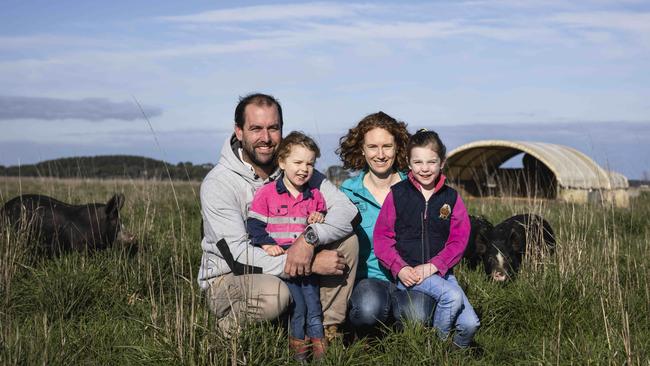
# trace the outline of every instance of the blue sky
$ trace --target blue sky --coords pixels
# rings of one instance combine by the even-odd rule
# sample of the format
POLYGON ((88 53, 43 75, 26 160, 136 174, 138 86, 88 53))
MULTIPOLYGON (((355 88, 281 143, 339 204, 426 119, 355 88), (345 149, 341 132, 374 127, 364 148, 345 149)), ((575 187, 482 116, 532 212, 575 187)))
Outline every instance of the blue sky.
POLYGON ((450 132, 449 147, 483 138, 508 138, 564 143, 580 149, 601 163, 636 179, 649 170, 647 141, 650 135, 650 3, 644 1, 455 1, 336 2, 132 1, 8 1, 4 1, 0 19, 0 164, 15 165, 64 156, 116 153, 140 154, 172 161, 215 162, 222 142, 232 130, 232 115, 238 96, 257 90, 274 94, 283 103, 287 131, 297 128, 322 139, 326 153, 322 164, 335 162, 332 151, 338 137, 366 114, 382 110, 408 123, 411 128, 426 127, 450 132), (143 105, 158 139, 157 143, 133 100, 143 105))

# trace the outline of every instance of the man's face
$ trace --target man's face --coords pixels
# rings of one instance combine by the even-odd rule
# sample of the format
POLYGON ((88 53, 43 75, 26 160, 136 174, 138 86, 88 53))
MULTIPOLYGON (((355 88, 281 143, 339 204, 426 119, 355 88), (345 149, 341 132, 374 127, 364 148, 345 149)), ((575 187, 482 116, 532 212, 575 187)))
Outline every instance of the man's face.
POLYGON ((282 138, 282 134, 277 107, 261 105, 250 104, 246 106, 244 113, 245 118, 243 128, 235 127, 235 133, 238 140, 241 141, 244 152, 244 158, 248 163, 262 167, 271 165, 278 146, 282 138))

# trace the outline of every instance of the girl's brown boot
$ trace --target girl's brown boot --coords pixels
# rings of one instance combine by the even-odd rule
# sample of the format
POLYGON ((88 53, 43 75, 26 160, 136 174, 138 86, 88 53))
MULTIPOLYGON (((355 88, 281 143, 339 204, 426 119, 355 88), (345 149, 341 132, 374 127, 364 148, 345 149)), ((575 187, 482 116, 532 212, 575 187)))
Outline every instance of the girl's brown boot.
POLYGON ((318 360, 322 359, 325 355, 327 347, 327 339, 325 338, 310 338, 311 345, 313 358, 314 360, 318 360))
POLYGON ((299 339, 291 337, 289 339, 289 348, 292 350, 294 359, 301 362, 306 361, 309 353, 309 344, 306 339, 299 339))

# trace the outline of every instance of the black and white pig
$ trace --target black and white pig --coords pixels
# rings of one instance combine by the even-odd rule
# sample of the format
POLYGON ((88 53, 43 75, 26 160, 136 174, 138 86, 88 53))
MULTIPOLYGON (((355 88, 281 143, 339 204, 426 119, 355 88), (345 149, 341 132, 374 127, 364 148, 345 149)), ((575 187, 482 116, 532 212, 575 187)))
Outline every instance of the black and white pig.
POLYGON ((540 216, 533 214, 521 214, 510 217, 494 227, 490 236, 486 252, 482 255, 486 274, 495 281, 503 282, 515 276, 519 269, 526 253, 552 252, 555 247, 555 235, 549 223, 540 216))
POLYGON ((100 203, 91 203, 79 205, 68 204, 47 196, 34 194, 26 194, 14 198, 5 203, 0 213, 0 218, 7 222, 17 230, 29 230, 30 238, 35 238, 40 250, 49 255, 72 251, 92 251, 109 247, 115 243, 126 246, 135 245, 135 236, 125 231, 120 219, 120 210, 123 206, 125 200, 123 194, 115 194, 106 204, 100 203))
POLYGON ((479 264, 483 263, 483 259, 490 241, 491 234, 494 227, 487 219, 481 216, 477 216, 469 215, 471 227, 470 235, 468 241, 463 257, 465 261, 471 269, 475 269, 479 264))

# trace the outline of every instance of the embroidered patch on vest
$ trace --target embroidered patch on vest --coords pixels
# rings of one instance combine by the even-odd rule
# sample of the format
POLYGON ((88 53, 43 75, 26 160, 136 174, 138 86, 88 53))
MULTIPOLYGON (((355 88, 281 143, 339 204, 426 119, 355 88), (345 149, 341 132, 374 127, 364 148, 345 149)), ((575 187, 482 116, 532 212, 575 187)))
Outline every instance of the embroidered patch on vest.
POLYGON ((450 205, 446 203, 441 207, 439 217, 444 220, 448 218, 451 213, 451 207, 449 206, 450 205))

